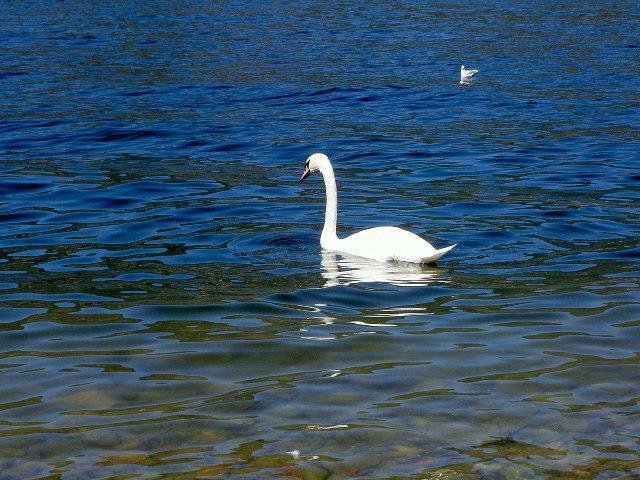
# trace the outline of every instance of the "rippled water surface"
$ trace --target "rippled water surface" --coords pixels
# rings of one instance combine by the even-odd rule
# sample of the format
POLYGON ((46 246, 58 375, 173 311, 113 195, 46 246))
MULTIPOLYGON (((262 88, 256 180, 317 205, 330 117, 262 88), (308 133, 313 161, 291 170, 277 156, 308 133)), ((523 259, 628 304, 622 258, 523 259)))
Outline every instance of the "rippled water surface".
POLYGON ((377 6, 300 2, 287 5, 214 2, 5 2, 0 23, 0 276, 0 479, 393 478, 399 479, 632 478, 640 477, 640 245, 640 80, 640 19, 637 2, 574 2, 553 6, 544 2, 419 2, 377 6), (434 268, 376 263, 320 251, 325 191, 319 175, 298 183, 305 157, 317 150, 333 159, 339 190, 339 230, 344 234, 375 225, 398 225, 425 236, 437 247, 459 244, 434 268), (481 69, 478 80, 468 85, 458 84, 460 63, 481 69))

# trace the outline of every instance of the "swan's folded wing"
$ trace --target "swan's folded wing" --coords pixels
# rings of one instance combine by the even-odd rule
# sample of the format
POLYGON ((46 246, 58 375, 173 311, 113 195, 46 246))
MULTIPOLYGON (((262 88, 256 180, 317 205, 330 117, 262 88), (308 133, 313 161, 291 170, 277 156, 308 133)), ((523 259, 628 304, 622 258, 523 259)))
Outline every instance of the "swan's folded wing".
POLYGON ((356 233, 344 239, 338 240, 335 250, 350 254, 382 261, 394 261, 418 263, 433 263, 453 247, 453 246, 437 250, 428 242, 413 233, 394 227, 373 227, 356 233))

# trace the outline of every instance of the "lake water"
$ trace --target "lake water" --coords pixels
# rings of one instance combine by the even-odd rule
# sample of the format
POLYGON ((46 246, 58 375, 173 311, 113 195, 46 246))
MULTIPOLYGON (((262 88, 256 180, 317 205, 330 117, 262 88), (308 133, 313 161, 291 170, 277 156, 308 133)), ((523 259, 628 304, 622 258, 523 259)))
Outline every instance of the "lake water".
POLYGON ((0 227, 0 479, 392 478, 397 479, 640 478, 640 76, 640 16, 637 2, 498 2, 487 5, 453 1, 372 5, 317 3, 138 2, 5 2, 0 23, 0 227), (339 234, 377 225, 398 225, 428 238, 437 248, 458 244, 434 269, 382 264, 322 252, 319 246, 325 196, 320 175, 298 182, 306 157, 319 150, 333 159, 339 190, 339 234), (460 64, 481 69, 471 85, 459 85, 460 64))

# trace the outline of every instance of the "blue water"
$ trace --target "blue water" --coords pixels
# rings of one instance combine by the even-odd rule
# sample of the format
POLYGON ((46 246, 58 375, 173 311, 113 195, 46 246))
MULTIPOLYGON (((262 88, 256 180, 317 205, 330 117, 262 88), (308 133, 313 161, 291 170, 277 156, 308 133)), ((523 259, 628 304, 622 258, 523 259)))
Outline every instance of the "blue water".
POLYGON ((639 447, 640 206, 640 15, 637 2, 500 2, 484 5, 454 1, 376 5, 302 2, 289 4, 141 2, 8 2, 0 19, 0 374, 0 479, 140 478, 437 478, 441 479, 582 478, 635 478, 640 475, 639 447), (378 225, 398 225, 428 238, 437 248, 458 244, 435 268, 381 264, 320 251, 319 242, 325 197, 319 176, 297 182, 307 155, 325 151, 333 161, 339 188, 339 235, 378 225), (481 70, 473 84, 458 83, 461 63, 481 70))

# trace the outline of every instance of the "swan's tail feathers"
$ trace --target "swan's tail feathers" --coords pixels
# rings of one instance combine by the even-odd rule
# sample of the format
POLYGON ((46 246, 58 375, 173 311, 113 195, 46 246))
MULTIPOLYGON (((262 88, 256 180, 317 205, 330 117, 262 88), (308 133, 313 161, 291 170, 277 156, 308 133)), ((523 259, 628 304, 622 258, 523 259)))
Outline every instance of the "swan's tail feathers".
POLYGON ((425 264, 435 264, 436 261, 455 247, 458 244, 455 244, 450 246, 437 250, 432 254, 427 257, 422 258, 420 263, 425 264))

